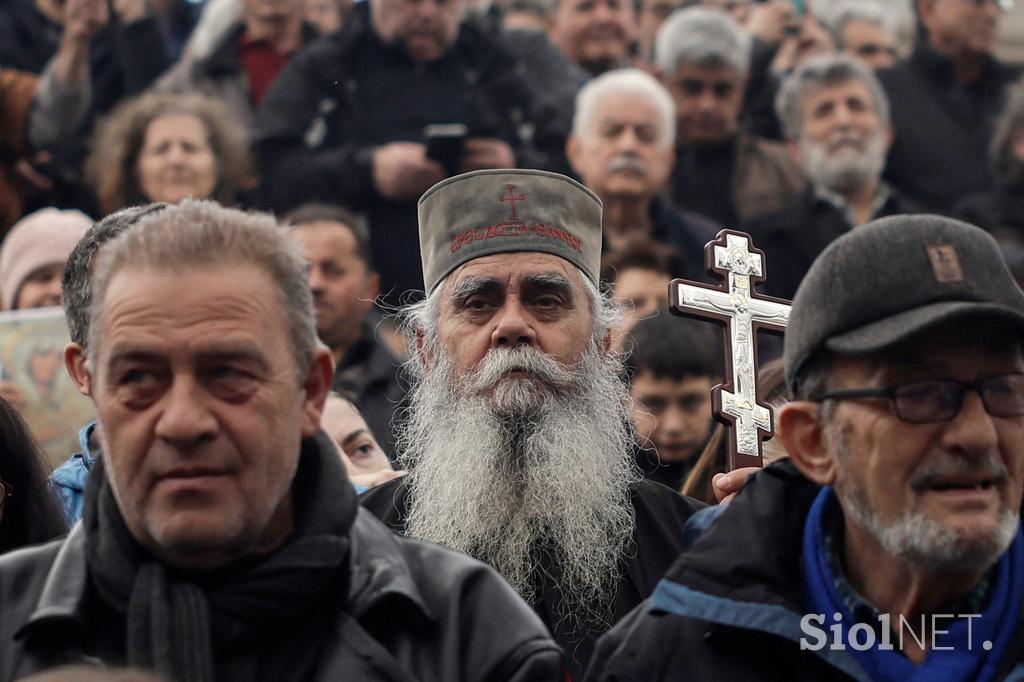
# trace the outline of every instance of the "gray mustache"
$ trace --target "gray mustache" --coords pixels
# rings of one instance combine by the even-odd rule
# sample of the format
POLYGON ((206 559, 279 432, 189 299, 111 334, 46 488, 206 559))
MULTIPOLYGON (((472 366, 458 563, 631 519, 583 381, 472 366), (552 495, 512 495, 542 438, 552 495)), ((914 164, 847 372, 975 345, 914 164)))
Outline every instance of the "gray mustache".
POLYGON ((554 387, 564 387, 574 383, 574 372, 543 353, 529 346, 522 346, 507 350, 492 349, 487 354, 471 377, 469 383, 471 388, 478 391, 492 387, 509 373, 515 371, 520 371, 530 375, 539 380, 554 387))
POLYGON ((630 171, 635 172, 639 174, 646 175, 648 171, 647 165, 637 158, 628 156, 620 156, 613 159, 609 165, 608 172, 615 173, 613 172, 630 171))

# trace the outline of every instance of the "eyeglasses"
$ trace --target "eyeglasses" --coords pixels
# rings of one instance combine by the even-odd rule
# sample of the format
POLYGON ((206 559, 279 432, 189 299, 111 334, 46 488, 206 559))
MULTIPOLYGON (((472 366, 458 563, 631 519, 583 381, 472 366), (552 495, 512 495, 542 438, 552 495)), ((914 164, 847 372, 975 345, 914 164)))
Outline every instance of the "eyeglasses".
POLYGON ((10 484, 0 479, 0 509, 2 509, 7 498, 13 496, 13 486, 10 484))
POLYGON ((889 399, 898 418, 909 423, 931 423, 945 421, 953 418, 960 412, 966 391, 972 390, 978 393, 988 414, 998 417, 1014 417, 1024 415, 1024 373, 1013 373, 984 378, 973 382, 963 382, 955 380, 928 380, 903 383, 881 388, 840 390, 821 394, 814 400, 850 400, 885 397, 889 399))

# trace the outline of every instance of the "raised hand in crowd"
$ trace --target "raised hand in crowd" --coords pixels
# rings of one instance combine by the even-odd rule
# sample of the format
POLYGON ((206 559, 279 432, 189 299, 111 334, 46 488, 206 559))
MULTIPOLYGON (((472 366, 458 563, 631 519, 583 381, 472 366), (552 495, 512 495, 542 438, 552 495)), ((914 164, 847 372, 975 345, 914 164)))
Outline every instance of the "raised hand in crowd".
POLYGON ((515 155, 509 144, 502 140, 494 138, 471 138, 466 141, 463 155, 460 165, 460 172, 464 172, 492 168, 510 168, 515 166, 515 155))
POLYGON ((415 199, 428 188, 445 177, 444 169, 437 162, 426 157, 426 148, 423 144, 408 142, 394 142, 380 146, 373 154, 373 182, 378 194, 383 198, 395 200, 406 200, 415 199))
POLYGON ((64 29, 54 64, 55 75, 62 84, 80 84, 89 77, 89 45, 95 34, 109 22, 109 8, 106 0, 69 0, 64 8, 64 29))
POLYGON ((787 36, 788 32, 794 29, 799 30, 799 22, 795 14, 794 6, 790 0, 774 0, 770 2, 759 3, 754 6, 745 25, 748 32, 756 38, 772 46, 779 46, 787 36))
POLYGON ((147 9, 146 0, 112 0, 111 5, 115 14, 122 22, 127 23, 141 19, 146 15, 147 9))
POLYGON ((830 52, 835 49, 834 41, 829 33, 809 11, 800 23, 798 32, 787 37, 780 46, 771 67, 772 71, 777 74, 784 74, 798 66, 807 59, 813 56, 830 52))

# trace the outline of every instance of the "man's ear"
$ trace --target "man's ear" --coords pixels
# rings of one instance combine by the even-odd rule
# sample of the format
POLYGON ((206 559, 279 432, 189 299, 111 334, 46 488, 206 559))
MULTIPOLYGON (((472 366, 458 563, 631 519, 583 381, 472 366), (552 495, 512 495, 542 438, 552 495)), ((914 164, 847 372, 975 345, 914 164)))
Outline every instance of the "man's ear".
POLYGON ((415 331, 415 347, 414 352, 416 353, 420 363, 423 368, 429 368, 432 362, 432 358, 423 332, 420 328, 415 331))
POLYGON ((65 346, 63 357, 66 370, 80 393, 86 396, 92 396, 92 381, 91 372, 88 366, 85 350, 78 343, 72 342, 65 346))
POLYGON ((803 168, 803 156, 800 150, 800 146, 798 142, 794 140, 786 140, 785 145, 785 149, 789 157, 798 167, 803 168))
POLYGON ((380 294, 380 284, 381 280, 379 272, 373 271, 367 275, 366 292, 366 298, 373 300, 376 300, 380 294))
POLYGON ((821 405, 815 402, 805 401, 794 401, 782 406, 777 415, 777 430, 776 437, 780 438, 793 463, 804 476, 820 485, 829 485, 834 483, 836 477, 835 454, 831 452, 825 441, 824 430, 820 417, 821 405))
POLYGON ((572 169, 578 176, 580 173, 578 161, 580 153, 580 142, 579 138, 575 133, 571 133, 566 143, 566 157, 572 169))
POLYGON ((326 399, 332 385, 334 371, 333 358, 326 346, 318 343, 313 352, 309 368, 303 384, 304 394, 304 412, 302 424, 302 437, 309 437, 315 434, 320 427, 320 423, 326 399))

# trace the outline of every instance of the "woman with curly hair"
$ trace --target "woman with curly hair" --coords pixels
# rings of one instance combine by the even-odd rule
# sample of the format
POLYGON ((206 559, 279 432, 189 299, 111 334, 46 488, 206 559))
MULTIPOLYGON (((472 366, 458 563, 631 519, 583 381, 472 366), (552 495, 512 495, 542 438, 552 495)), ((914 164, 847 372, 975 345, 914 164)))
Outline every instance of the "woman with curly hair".
POLYGON ((66 532, 65 520, 48 485, 42 462, 42 456, 27 426, 11 405, 0 397, 0 554, 21 547, 45 542, 60 536, 66 532))
POLYGON ((225 106, 216 100, 196 93, 158 93, 143 95, 125 102, 99 124, 86 165, 86 179, 95 191, 102 211, 107 214, 127 206, 152 202, 176 203, 185 198, 212 199, 227 205, 239 204, 241 195, 255 186, 245 129, 233 122, 225 106))

